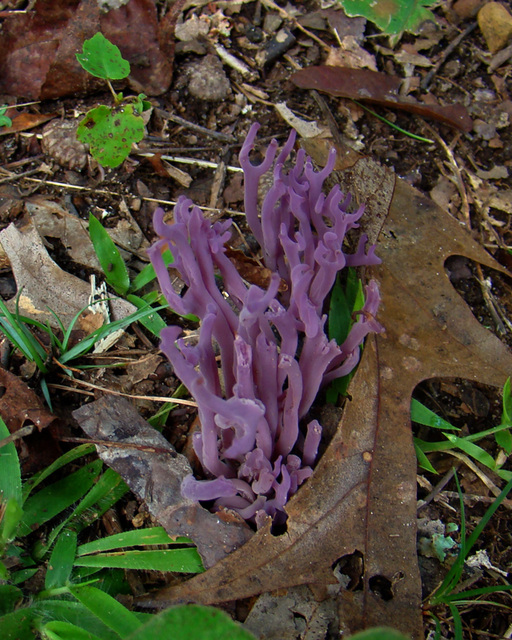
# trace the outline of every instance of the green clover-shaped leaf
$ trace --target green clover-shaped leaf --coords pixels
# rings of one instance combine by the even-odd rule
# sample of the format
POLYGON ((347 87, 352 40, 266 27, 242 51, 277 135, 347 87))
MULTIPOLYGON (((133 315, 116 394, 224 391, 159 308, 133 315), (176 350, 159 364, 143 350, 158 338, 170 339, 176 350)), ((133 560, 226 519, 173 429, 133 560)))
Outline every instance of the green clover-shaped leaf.
POLYGON ((105 38, 99 31, 90 39, 83 42, 83 53, 77 53, 76 56, 82 67, 93 76, 109 80, 117 80, 122 79, 128 76, 130 72, 130 65, 122 56, 118 47, 105 38))
POLYGON ((347 16, 363 16, 372 22, 387 35, 397 35, 405 31, 416 33, 420 25, 427 20, 434 20, 434 16, 431 11, 426 8, 436 4, 436 0, 374 0, 370 2, 366 0, 340 0, 347 16))
POLYGON ((144 121, 131 104, 127 104, 111 109, 103 104, 89 111, 79 125, 77 131, 77 138, 85 144, 89 144, 91 153, 103 167, 117 167, 128 157, 133 143, 142 140, 144 133, 144 121))

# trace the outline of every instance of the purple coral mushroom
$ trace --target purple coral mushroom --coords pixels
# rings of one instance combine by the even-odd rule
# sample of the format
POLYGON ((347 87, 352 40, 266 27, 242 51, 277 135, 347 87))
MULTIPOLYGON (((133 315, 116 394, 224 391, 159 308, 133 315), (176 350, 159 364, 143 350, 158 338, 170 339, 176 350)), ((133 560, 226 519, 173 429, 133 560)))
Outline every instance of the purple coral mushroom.
POLYGON ((267 291, 246 283, 225 254, 231 221, 210 223, 190 200, 181 196, 174 210, 174 224, 164 224, 162 208, 155 211, 154 226, 160 238, 149 251, 162 291, 173 310, 181 314, 195 314, 201 320, 199 340, 195 346, 186 345, 177 326, 166 327, 161 334, 161 348, 170 360, 177 375, 197 401, 201 431, 194 436, 194 448, 208 479, 186 478, 182 486, 183 496, 236 510, 245 519, 261 526, 270 515, 276 525, 286 520, 286 502, 312 473, 322 433, 321 425, 315 419, 301 426, 321 386, 352 371, 359 361, 360 347, 367 333, 383 331, 375 317, 380 301, 376 281, 367 284, 365 304, 345 341, 339 346, 324 333, 326 317, 321 311, 338 273, 343 267, 379 264, 372 245, 366 250, 367 238, 363 235, 355 254, 344 254, 343 244, 347 231, 357 227, 364 208, 348 214, 349 198, 345 198, 337 185, 326 196, 322 191, 323 183, 334 167, 335 155, 333 151, 325 168, 317 173, 303 151, 298 151, 295 165, 287 174, 283 167, 294 146, 295 132, 291 133, 276 161, 277 141, 271 142, 260 166, 248 161, 259 125, 252 126, 239 155, 245 178, 245 207, 248 224, 261 247, 264 265, 273 272, 267 291), (173 289, 161 254, 168 248, 173 252, 174 264, 188 288, 181 298, 173 289), (274 182, 258 209, 258 181, 273 166, 274 182), (222 276, 224 294, 218 289, 214 274, 222 276), (215 346, 220 351, 221 371, 215 356, 215 346))

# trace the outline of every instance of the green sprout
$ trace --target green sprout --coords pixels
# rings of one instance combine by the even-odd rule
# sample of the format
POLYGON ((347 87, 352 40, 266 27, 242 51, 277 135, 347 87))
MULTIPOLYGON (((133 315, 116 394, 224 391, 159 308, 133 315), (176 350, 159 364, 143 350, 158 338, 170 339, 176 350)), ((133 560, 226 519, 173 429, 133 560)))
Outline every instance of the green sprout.
POLYGON ((4 106, 0 107, 0 127, 4 126, 8 127, 12 126, 12 120, 7 116, 5 114, 7 110, 8 106, 4 105, 4 106))
POLYGON ((114 107, 100 105, 88 111, 85 117, 80 123, 77 130, 77 137, 83 144, 88 144, 92 155, 102 166, 114 168, 120 165, 128 157, 133 143, 140 142, 144 136, 144 121, 141 113, 150 108, 150 103, 144 100, 145 95, 126 97, 121 93, 116 93, 110 81, 124 79, 130 74, 130 65, 122 56, 118 48, 98 32, 90 39, 83 42, 83 52, 75 55, 81 66, 89 73, 106 81, 114 99, 114 107))

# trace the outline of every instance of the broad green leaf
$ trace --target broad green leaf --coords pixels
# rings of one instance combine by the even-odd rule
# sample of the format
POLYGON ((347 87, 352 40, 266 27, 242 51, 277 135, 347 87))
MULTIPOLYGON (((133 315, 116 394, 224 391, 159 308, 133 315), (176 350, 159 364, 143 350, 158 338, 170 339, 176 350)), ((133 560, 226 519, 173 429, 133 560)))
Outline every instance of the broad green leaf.
POLYGON ((441 429, 445 430, 458 431, 459 429, 440 417, 420 402, 413 398, 411 401, 411 419, 413 422, 433 428, 441 429))
POLYGON ((89 217, 89 234, 95 251, 105 276, 107 282, 119 295, 124 296, 127 292, 130 284, 128 272, 124 261, 118 249, 108 233, 99 220, 91 213, 89 217))
POLYGON ((90 152, 103 167, 118 167, 128 156, 134 142, 139 142, 144 136, 144 122, 142 116, 136 112, 134 105, 124 104, 112 109, 105 105, 101 105, 89 111, 79 125, 77 131, 77 137, 82 143, 90 145, 90 152))
POLYGON ((79 586, 70 587, 70 591, 74 597, 107 626, 124 639, 141 626, 140 622, 136 615, 125 607, 111 596, 94 587, 89 586, 77 587, 79 586))
POLYGON ((337 344, 341 345, 345 340, 353 323, 352 313, 361 309, 364 304, 364 297, 361 280, 357 276, 357 271, 353 268, 349 268, 347 272, 347 279, 344 285, 338 275, 331 294, 328 318, 328 330, 329 338, 336 340, 337 344))
POLYGON ((8 584, 0 585, 0 616, 12 612, 14 609, 16 604, 22 600, 23 594, 21 590, 16 587, 8 584))
POLYGON ((130 72, 130 65, 122 56, 118 47, 105 38, 99 31, 90 39, 83 42, 83 53, 76 54, 77 59, 83 68, 89 73, 94 76, 108 80, 117 80, 122 79, 128 76, 130 72))
POLYGON ((140 546, 170 544, 172 545, 192 543, 189 539, 184 537, 179 537, 174 539, 169 536, 163 527, 155 527, 151 528, 129 531, 113 535, 80 545, 77 550, 77 555, 81 556, 102 551, 106 551, 134 546, 140 546))
POLYGON ((68 530, 64 530, 58 538, 51 554, 45 578, 45 588, 48 589, 66 586, 72 571, 74 561, 77 547, 77 535, 75 531, 68 530))
POLYGON ((66 509, 83 496, 91 487, 101 471, 103 464, 100 459, 86 465, 79 470, 43 489, 33 496, 27 499, 24 506, 24 513, 19 530, 19 536, 28 535, 33 529, 37 528, 66 509))
POLYGON ((215 608, 196 605, 185 605, 170 608, 156 615, 148 622, 128 636, 126 640, 182 640, 255 640, 254 636, 240 625, 232 620, 225 612, 215 608))
MULTIPOLYGON (((22 502, 21 477, 20 465, 15 445, 12 441, 0 449, 0 501, 5 502, 10 499, 14 499, 20 506, 22 502)), ((10 432, 1 417, 0 420, 0 440, 10 436, 10 432)))
POLYGON ((101 640, 119 640, 119 635, 106 626, 102 621, 79 602, 70 600, 66 600, 49 599, 47 600, 36 600, 31 607, 44 624, 51 621, 65 621, 76 626, 101 638, 101 640))
POLYGON ((0 617, 0 627, 2 640, 34 640, 34 636, 33 627, 35 615, 32 609, 24 607, 0 617))
MULTIPOLYGON (((362 283, 354 267, 347 270, 346 280, 344 285, 339 274, 331 293, 328 320, 328 336, 340 345, 345 341, 354 322, 353 313, 361 309, 364 305, 364 295, 362 283)), ((334 380, 326 391, 326 402, 335 403, 339 395, 345 396, 350 382, 355 372, 334 380)))
POLYGON ((48 623, 41 628, 42 635, 50 640, 101 640, 99 637, 68 622, 56 620, 48 623))
POLYGON ((204 570, 201 559, 196 548, 184 548, 180 549, 144 550, 136 550, 122 551, 77 557, 75 561, 76 566, 94 567, 117 568, 140 570, 169 571, 187 573, 199 573, 204 570))
POLYGON ((397 35, 405 31, 416 33, 423 22, 428 20, 435 21, 433 13, 427 8, 437 4, 437 0, 340 0, 347 15, 351 17, 358 16, 364 17, 372 22, 387 35, 397 35))

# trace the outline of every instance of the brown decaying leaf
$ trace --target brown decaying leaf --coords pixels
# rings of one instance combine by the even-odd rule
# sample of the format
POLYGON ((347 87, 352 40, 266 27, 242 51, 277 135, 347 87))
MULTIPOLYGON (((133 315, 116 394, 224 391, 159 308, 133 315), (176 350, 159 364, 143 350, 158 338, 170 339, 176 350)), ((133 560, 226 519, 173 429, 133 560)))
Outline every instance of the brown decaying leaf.
POLYGON ((0 130, 0 136, 4 136, 10 134, 28 130, 47 122, 58 116, 58 114, 37 114, 23 113, 13 117, 11 115, 12 123, 11 127, 2 127, 0 130))
POLYGON ((24 426, 27 421, 33 423, 39 431, 47 427, 55 418, 44 406, 39 397, 30 387, 18 377, 6 370, 0 367, 0 388, 2 392, 0 399, 0 415, 11 433, 13 433, 24 426))
POLYGON ((298 70, 291 75, 290 80, 298 87, 304 89, 314 89, 332 95, 383 106, 392 109, 396 109, 414 113, 423 117, 437 120, 452 127, 466 131, 471 131, 473 123, 465 107, 458 103, 450 105, 433 105, 418 102, 411 97, 400 96, 398 92, 401 82, 401 78, 370 70, 346 68, 323 65, 317 65, 298 70))
MULTIPOLYGON (((0 241, 9 259, 15 280, 20 293, 18 301, 21 314, 45 323, 47 320, 53 327, 58 326, 54 316, 48 309, 52 309, 58 316, 67 328, 76 314, 87 306, 91 290, 89 284, 62 270, 50 257, 35 227, 30 224, 20 230, 12 223, 0 233, 0 241)), ((137 309, 133 305, 122 299, 116 298, 109 301, 113 320, 122 319, 137 309)), ((6 303, 12 312, 15 307, 15 300, 11 300, 6 303)))
MULTIPOLYGON (((258 263, 255 259, 245 255, 241 250, 234 249, 230 247, 226 247, 226 255, 236 268, 242 277, 250 284, 254 284, 265 289, 269 287, 272 271, 258 263)), ((288 287, 285 281, 281 279, 279 290, 281 292, 286 291, 288 287)))
POLYGON ((55 416, 44 406, 39 395, 17 376, 0 367, 0 415, 11 433, 17 432, 24 427, 34 424, 35 428, 30 435, 25 435, 22 439, 18 439, 16 443, 21 467, 22 475, 32 475, 51 463, 62 453, 57 442, 59 426, 55 416))
POLYGON ((137 413, 136 409, 124 398, 106 396, 74 411, 73 416, 91 439, 112 442, 112 447, 98 446, 98 452, 102 460, 121 475, 135 495, 145 502, 150 512, 172 536, 182 535, 191 538, 196 544, 206 568, 213 566, 247 541, 253 534, 243 520, 227 522, 220 516, 212 514, 197 503, 181 497, 181 483, 184 477, 192 472, 189 462, 183 455, 177 453, 171 445, 137 413), (142 447, 150 447, 158 451, 144 451, 142 447), (126 448, 127 444, 135 445, 133 449, 126 448), (115 447, 116 442, 126 446, 115 447))
POLYGON ((333 582, 332 565, 341 557, 359 550, 364 566, 362 591, 342 591, 338 603, 341 629, 346 633, 373 626, 393 626, 416 639, 422 638, 421 593, 416 554, 416 460, 413 448, 409 412, 412 391, 419 382, 430 377, 461 377, 501 386, 512 369, 512 354, 497 338, 479 324, 450 283, 443 264, 449 255, 459 254, 504 271, 468 234, 459 223, 406 183, 368 159, 362 159, 343 177, 358 201, 378 202, 374 209, 381 228, 378 252, 383 264, 373 272, 380 283, 383 304, 378 316, 387 333, 368 340, 360 366, 349 389, 352 399, 346 406, 339 428, 310 479, 289 502, 287 533, 274 538, 268 525, 257 532, 249 542, 202 575, 141 599, 141 605, 160 606, 186 601, 208 604, 239 599, 299 584, 325 585, 333 582))
POLYGON ((85 93, 105 87, 104 81, 92 77, 83 70, 74 55, 81 50, 83 41, 99 31, 120 48, 122 54, 131 64, 130 82, 133 89, 151 95, 159 95, 169 88, 172 77, 174 42, 172 27, 185 0, 176 0, 167 14, 159 24, 154 0, 132 0, 118 9, 101 12, 97 0, 37 0, 32 10, 10 16, 4 20, 0 43, 0 91, 10 95, 34 99, 51 99, 67 95, 85 93))

